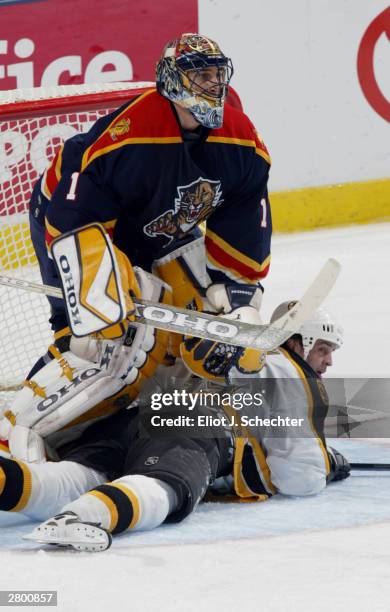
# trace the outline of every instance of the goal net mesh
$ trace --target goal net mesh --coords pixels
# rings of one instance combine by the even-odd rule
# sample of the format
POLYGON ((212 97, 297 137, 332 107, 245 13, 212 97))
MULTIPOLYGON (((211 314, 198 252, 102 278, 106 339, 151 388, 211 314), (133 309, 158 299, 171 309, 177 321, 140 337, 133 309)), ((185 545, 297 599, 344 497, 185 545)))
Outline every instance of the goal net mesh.
MULTIPOLYGON (((123 104, 126 100, 143 92, 152 83, 112 83, 108 84, 73 86, 62 86, 45 90, 41 88, 11 92, 0 92, 0 274, 41 282, 39 269, 30 237, 28 218, 28 206, 34 184, 50 162, 63 141, 80 132, 86 132, 97 119, 123 104)), ((15 390, 19 387, 38 358, 45 353, 53 338, 48 322, 49 308, 46 296, 0 286, 0 411, 9 403, 15 390)))

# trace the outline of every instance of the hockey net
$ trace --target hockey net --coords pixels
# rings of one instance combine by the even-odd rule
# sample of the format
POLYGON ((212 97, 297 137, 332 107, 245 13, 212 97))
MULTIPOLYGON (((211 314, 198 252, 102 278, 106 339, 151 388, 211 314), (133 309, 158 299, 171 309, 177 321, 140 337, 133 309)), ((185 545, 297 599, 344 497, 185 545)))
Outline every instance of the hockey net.
MULTIPOLYGON (((61 143, 74 134, 87 131, 95 120, 151 87, 153 83, 110 83, 106 84, 62 86, 0 92, 0 273, 33 281, 41 281, 38 265, 31 242, 28 221, 28 204, 34 184, 54 156, 61 143)), ((48 322, 49 312, 47 299, 43 296, 0 286, 0 412, 10 400, 14 391, 19 388, 32 365, 46 350, 52 339, 48 322)))

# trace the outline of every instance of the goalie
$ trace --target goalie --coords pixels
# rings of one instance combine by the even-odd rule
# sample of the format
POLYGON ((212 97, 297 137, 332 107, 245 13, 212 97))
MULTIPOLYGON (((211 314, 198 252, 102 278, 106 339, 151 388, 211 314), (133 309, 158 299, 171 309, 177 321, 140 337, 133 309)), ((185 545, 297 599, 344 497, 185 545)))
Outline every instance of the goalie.
MULTIPOLYGON (((323 432, 323 424, 327 408, 326 395, 319 384, 320 378, 331 364, 333 352, 342 345, 342 330, 327 311, 320 310, 312 321, 308 321, 280 350, 268 356, 265 362, 262 354, 252 349, 238 349, 237 354, 228 362, 218 344, 189 340, 181 345, 183 362, 197 376, 191 383, 202 382, 198 376, 205 363, 199 356, 208 354, 208 363, 225 367, 206 371, 207 375, 239 384, 245 381, 272 378, 293 381, 286 398, 284 385, 277 388, 273 400, 262 411, 269 415, 284 413, 304 417, 303 435, 274 437, 255 430, 238 432, 234 426, 210 429, 209 435, 197 438, 182 436, 148 439, 141 436, 137 410, 125 411, 106 420, 102 429, 98 422, 85 431, 79 445, 62 449, 64 461, 30 466, 6 458, 0 459, 2 479, 0 501, 0 509, 19 511, 36 518, 60 512, 34 530, 30 537, 34 541, 69 546, 82 550, 103 550, 111 544, 111 535, 129 530, 152 529, 165 521, 178 522, 192 512, 207 490, 215 496, 228 495, 243 501, 263 501, 276 493, 305 496, 320 493, 327 483, 349 477, 349 465, 341 454, 327 447, 323 432)), ((275 318, 292 303, 284 303, 274 314, 275 318)), ((157 388, 167 390, 164 374, 157 388)), ((150 390, 144 389, 144 399, 150 398, 150 390)))
POLYGON ((64 143, 50 166, 35 186, 30 203, 30 229, 44 284, 59 286, 62 273, 70 321, 62 299, 50 298, 53 344, 31 369, 24 388, 0 424, 0 436, 9 442, 13 456, 28 461, 41 461, 44 451, 41 439, 66 426, 117 410, 118 406, 131 400, 167 353, 176 358, 180 337, 175 337, 168 348, 168 335, 131 323, 132 296, 157 301, 171 299, 175 305, 224 313, 252 322, 260 322, 259 309, 262 297, 261 280, 267 275, 270 259, 271 219, 267 188, 270 160, 266 147, 246 115, 225 102, 233 70, 231 60, 223 54, 217 43, 201 35, 188 33, 166 45, 156 69, 156 87, 96 122, 87 134, 79 134, 64 143), (63 259, 56 268, 50 249, 57 238, 96 223, 100 224, 112 239, 119 281, 115 287, 116 297, 109 284, 110 312, 94 312, 86 303, 98 285, 107 282, 101 262, 94 257, 93 242, 81 233, 71 270, 81 269, 81 279, 78 298, 72 289, 73 280, 63 267, 71 264, 63 259), (97 319, 108 321, 115 309, 127 317, 88 339, 76 338, 80 308, 93 329, 97 319), (208 221, 205 236, 200 235, 199 224, 208 221), (31 415, 24 407, 31 402, 31 415), (79 392, 77 403, 71 399, 79 392), (159 277, 155 281, 147 273, 159 277))
MULTIPOLYGON (((88 133, 78 135, 66 141, 47 170, 35 186, 30 205, 30 229, 44 284, 59 286, 58 273, 46 248, 59 235, 96 222, 103 226, 112 239, 122 264, 137 266, 148 272, 156 272, 172 286, 175 305, 200 308, 199 287, 194 279, 192 292, 179 292, 164 274, 171 271, 169 253, 200 240, 208 278, 208 298, 216 311, 228 313, 238 306, 256 306, 241 313, 258 320, 257 306, 262 296, 261 280, 267 275, 270 256, 271 220, 267 189, 270 160, 267 150, 251 122, 244 113, 225 102, 233 69, 231 60, 223 54, 216 42, 198 34, 186 33, 166 45, 156 68, 156 86, 95 123, 88 133), (198 227, 205 220, 207 224, 204 240, 198 227)), ((62 299, 50 298, 52 327, 58 350, 69 336, 69 327, 62 299)), ((29 379, 53 356, 49 352, 31 369, 29 379)))

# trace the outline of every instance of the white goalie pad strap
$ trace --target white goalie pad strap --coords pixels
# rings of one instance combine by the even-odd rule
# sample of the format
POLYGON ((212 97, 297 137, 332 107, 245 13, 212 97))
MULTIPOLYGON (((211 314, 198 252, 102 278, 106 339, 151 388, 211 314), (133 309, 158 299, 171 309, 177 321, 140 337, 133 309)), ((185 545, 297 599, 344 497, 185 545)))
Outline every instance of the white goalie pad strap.
MULTIPOLYGON (((150 352, 154 348, 156 340, 156 328, 140 323, 131 323, 128 327, 127 335, 123 342, 117 342, 115 346, 111 340, 106 342, 107 347, 114 346, 111 362, 106 371, 113 377, 121 379, 126 384, 131 384, 137 378, 138 370, 144 366, 150 352)), ((138 267, 134 267, 135 274, 141 293, 142 298, 157 303, 161 300, 163 291, 171 291, 170 287, 163 281, 152 274, 146 272, 138 267)))
POLYGON ((35 431, 23 426, 17 425, 12 428, 9 439, 9 450, 12 456, 28 463, 40 463, 46 460, 45 444, 41 436, 35 431))
POLYGON ((164 288, 167 291, 171 291, 170 286, 158 277, 153 274, 146 272, 141 268, 134 266, 134 270, 139 286, 141 293, 142 298, 153 302, 157 302, 161 301, 161 294, 164 288))
POLYGON ((82 336, 102 330, 123 320, 126 316, 126 302, 122 287, 119 268, 112 244, 103 227, 98 224, 93 224, 77 230, 60 236, 52 243, 51 252, 61 280, 69 322, 72 332, 76 336, 82 336))

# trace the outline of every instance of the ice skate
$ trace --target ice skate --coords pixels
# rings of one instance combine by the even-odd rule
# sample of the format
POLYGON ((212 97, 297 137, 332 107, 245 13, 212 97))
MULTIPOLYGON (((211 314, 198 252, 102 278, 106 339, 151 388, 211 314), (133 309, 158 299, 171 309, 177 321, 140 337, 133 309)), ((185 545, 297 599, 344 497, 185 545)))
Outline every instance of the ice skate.
POLYGON ((43 544, 49 544, 61 547, 71 547, 79 551, 94 552, 103 551, 110 547, 112 540, 111 534, 96 523, 82 522, 73 512, 65 512, 47 520, 40 525, 31 533, 26 535, 23 539, 43 544))

